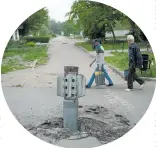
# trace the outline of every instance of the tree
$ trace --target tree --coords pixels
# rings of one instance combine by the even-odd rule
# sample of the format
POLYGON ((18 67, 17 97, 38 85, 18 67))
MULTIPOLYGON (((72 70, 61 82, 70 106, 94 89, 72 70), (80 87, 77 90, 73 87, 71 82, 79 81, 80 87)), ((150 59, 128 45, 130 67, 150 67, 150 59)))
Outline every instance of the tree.
POLYGON ((63 31, 65 36, 70 36, 68 35, 72 34, 76 35, 80 33, 80 31, 79 27, 75 24, 74 23, 73 21, 69 20, 62 23, 62 31, 63 31))
POLYGON ((49 21, 48 10, 45 8, 42 9, 38 11, 32 15, 22 23, 23 29, 21 34, 24 36, 25 35, 31 34, 36 35, 37 35, 37 34, 41 29, 43 26, 48 26, 48 19, 49 21))
POLYGON ((106 32, 112 32, 114 39, 115 40, 116 40, 114 32, 114 28, 116 24, 116 21, 119 21, 123 16, 123 14, 115 9, 113 8, 100 3, 88 1, 75 1, 72 6, 71 9, 71 10, 67 15, 69 16, 69 20, 74 20, 75 17, 79 17, 78 22, 79 26, 83 28, 84 32, 84 35, 87 36, 92 39, 93 38, 104 38, 105 40, 105 36, 106 32))
POLYGON ((40 32, 38 32, 40 36, 46 36, 50 34, 49 28, 47 26, 43 25, 39 31, 40 32))
POLYGON ((53 33, 57 34, 61 34, 62 29, 61 22, 57 22, 54 20, 50 20, 50 29, 53 33))
POLYGON ((50 29, 53 33, 57 34, 61 34, 61 31, 63 31, 65 36, 69 36, 71 34, 79 34, 80 32, 80 31, 79 27, 75 24, 74 23, 72 20, 68 20, 64 22, 56 22, 55 20, 51 20, 50 23, 50 29))
POLYGON ((78 18, 78 24, 82 29, 83 27, 84 35, 84 36, 88 37, 92 39, 97 38, 103 38, 105 41, 105 35, 107 32, 111 32, 115 42, 116 40, 116 38, 114 32, 114 30, 119 22, 122 27, 121 28, 125 29, 125 28, 130 30, 130 33, 134 35, 137 41, 141 41, 146 40, 146 37, 145 36, 138 26, 130 19, 125 15, 119 11, 111 7, 100 3, 89 1, 83 1, 79 0, 74 2, 69 13, 67 13, 67 16, 69 16, 69 20, 74 20, 74 18, 78 18))
POLYGON ((128 19, 131 27, 130 28, 130 34, 132 34, 135 38, 136 41, 143 42, 143 40, 141 36, 142 35, 144 35, 140 28, 137 26, 135 22, 133 22, 129 17, 128 19))

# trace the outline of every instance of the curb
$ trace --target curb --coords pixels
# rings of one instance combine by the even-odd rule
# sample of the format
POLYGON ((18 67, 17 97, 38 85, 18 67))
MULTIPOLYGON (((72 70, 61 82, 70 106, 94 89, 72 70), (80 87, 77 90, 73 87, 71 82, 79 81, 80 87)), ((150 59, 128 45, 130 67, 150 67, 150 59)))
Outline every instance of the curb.
MULTIPOLYGON (((124 77, 125 79, 124 75, 124 72, 119 70, 119 69, 112 65, 106 62, 105 63, 110 69, 121 77, 125 80, 124 77)), ((74 45, 81 49, 86 53, 88 53, 90 57, 94 58, 96 57, 84 48, 80 46, 74 45)), ((156 81, 156 78, 140 77, 143 79, 147 81, 156 81)))
POLYGON ((82 50, 86 53, 88 53, 90 57, 94 58, 96 57, 84 48, 80 46, 74 45, 76 46, 82 50))

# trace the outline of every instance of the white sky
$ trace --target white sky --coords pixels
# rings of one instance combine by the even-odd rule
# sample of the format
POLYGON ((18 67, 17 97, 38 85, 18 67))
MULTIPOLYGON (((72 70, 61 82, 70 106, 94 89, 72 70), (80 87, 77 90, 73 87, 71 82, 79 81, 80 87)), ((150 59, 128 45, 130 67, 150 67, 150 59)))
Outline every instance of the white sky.
POLYGON ((60 0, 50 0, 52 1, 47 4, 48 11, 49 9, 49 14, 50 18, 51 18, 57 21, 61 21, 61 22, 66 20, 69 18, 65 17, 65 14, 69 12, 72 5, 75 0, 64 0, 66 1, 60 0))

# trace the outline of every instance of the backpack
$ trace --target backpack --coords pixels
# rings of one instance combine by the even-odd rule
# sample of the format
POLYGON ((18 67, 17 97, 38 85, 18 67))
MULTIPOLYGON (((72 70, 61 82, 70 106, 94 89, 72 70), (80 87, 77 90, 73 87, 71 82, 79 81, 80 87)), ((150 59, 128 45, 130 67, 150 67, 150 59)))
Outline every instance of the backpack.
POLYGON ((135 58, 136 68, 142 68, 143 64, 143 58, 139 48, 137 46, 135 52, 135 56, 136 60, 135 58))

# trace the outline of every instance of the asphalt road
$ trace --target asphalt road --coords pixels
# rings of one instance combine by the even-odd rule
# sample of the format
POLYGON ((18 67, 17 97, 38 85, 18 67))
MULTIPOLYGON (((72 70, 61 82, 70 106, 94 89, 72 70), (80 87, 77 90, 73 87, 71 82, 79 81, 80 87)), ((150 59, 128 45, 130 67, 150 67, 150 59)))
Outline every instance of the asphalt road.
MULTIPOLYGON (((47 119, 58 116, 62 116, 62 108, 63 98, 56 96, 56 83, 57 75, 62 74, 64 70, 64 66, 73 65, 79 67, 79 73, 84 74, 88 81, 91 75, 94 70, 95 65, 90 69, 89 65, 92 59, 89 55, 79 48, 74 45, 75 40, 70 39, 63 37, 58 37, 51 40, 50 45, 48 50, 49 58, 49 62, 45 65, 36 68, 32 71, 31 69, 22 70, 2 75, 2 84, 4 95, 9 107, 12 112, 22 125, 27 125, 32 124, 36 125, 47 119), (12 87, 12 85, 16 85, 24 81, 25 80, 24 87, 20 88, 12 87)), ((142 90, 138 90, 138 84, 135 84, 136 91, 126 93, 124 90, 126 87, 126 82, 108 68, 107 69, 114 83, 114 87, 110 87, 96 88, 94 85, 91 89, 87 89, 86 96, 79 99, 79 105, 99 105, 105 107, 111 111, 125 116, 129 120, 131 124, 136 124, 142 117, 146 111, 152 99, 154 93, 155 87, 155 82, 152 81, 146 82, 145 86, 142 90)))

